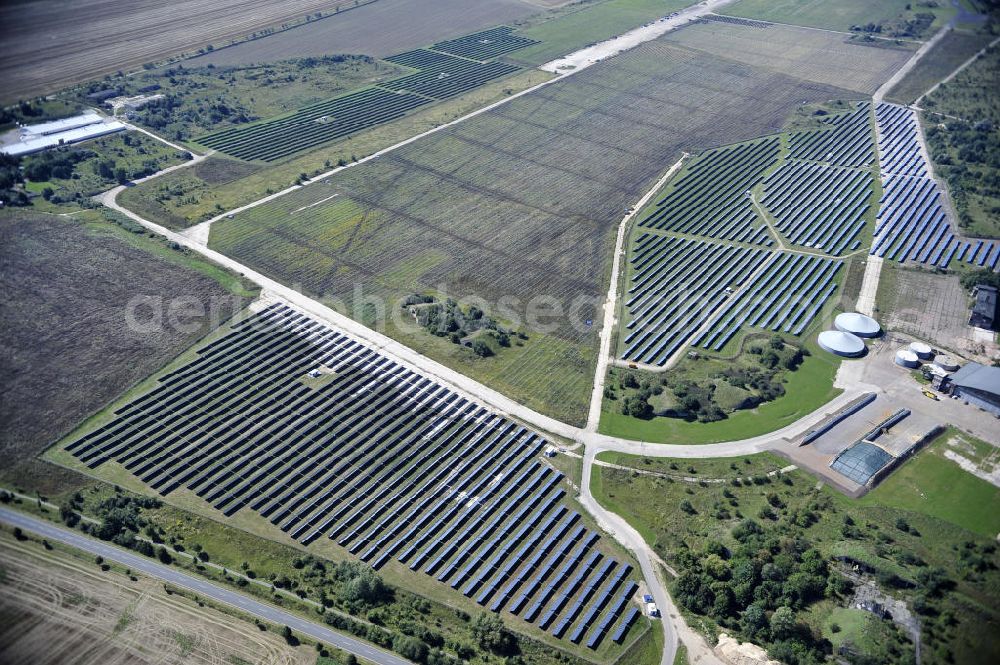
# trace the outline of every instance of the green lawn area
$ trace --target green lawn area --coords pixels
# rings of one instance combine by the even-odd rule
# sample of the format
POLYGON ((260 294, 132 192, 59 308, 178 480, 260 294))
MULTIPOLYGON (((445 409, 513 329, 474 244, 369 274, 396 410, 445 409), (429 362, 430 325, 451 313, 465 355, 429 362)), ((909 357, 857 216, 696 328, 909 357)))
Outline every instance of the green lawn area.
POLYGON ((710 423, 688 422, 679 419, 660 417, 644 420, 621 414, 618 402, 605 400, 599 429, 601 433, 630 439, 660 443, 695 444, 710 443, 747 438, 778 430, 821 407, 842 392, 832 386, 840 362, 829 354, 820 350, 811 339, 805 346, 810 352, 798 369, 786 375, 785 395, 754 409, 736 412, 723 420, 710 423))
POLYGON ((944 520, 984 536, 995 537, 1000 531, 1000 488, 965 471, 954 462, 943 456, 948 447, 948 440, 956 434, 951 430, 906 462, 874 490, 859 501, 866 506, 878 504, 917 512, 944 520))
POLYGON ((854 25, 864 25, 871 23, 893 22, 909 18, 916 12, 933 12, 937 17, 929 32, 935 31, 956 12, 948 2, 940 2, 941 7, 929 8, 920 6, 907 0, 881 0, 874 2, 863 0, 743 0, 723 9, 719 13, 742 17, 843 31, 847 31, 854 25))

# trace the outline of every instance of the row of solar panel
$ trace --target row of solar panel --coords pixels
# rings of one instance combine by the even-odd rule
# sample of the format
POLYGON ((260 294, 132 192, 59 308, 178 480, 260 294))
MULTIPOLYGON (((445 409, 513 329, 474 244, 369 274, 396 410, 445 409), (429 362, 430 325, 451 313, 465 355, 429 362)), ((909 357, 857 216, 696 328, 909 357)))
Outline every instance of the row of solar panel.
MULTIPOLYGON (((558 604, 580 596, 568 576, 599 538, 579 524, 580 516, 562 505, 561 474, 532 459, 544 443, 542 438, 393 362, 360 343, 279 303, 234 326, 231 333, 203 347, 192 362, 164 376, 155 388, 118 411, 116 419, 70 445, 72 454, 90 462, 121 461, 166 492, 182 486, 192 489, 229 515, 248 505, 305 544, 325 534, 378 569, 392 557, 465 591, 490 608, 522 612, 527 607, 533 618, 545 611, 559 618, 558 604), (318 377, 305 377, 318 368, 318 377)), ((622 614, 618 609, 606 618, 608 626, 622 614)))

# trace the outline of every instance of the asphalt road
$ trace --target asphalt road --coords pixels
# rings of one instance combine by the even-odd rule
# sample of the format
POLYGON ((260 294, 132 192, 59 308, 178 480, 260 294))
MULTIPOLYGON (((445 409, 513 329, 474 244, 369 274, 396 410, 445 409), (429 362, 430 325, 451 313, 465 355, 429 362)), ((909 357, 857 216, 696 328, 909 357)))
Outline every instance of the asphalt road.
POLYGON ((333 646, 380 665, 412 665, 411 661, 357 639, 334 631, 323 625, 309 621, 274 606, 260 602, 250 597, 203 579, 198 578, 156 561, 74 531, 0 506, 0 521, 36 534, 52 541, 56 541, 125 566, 133 570, 194 592, 205 598, 221 602, 266 621, 280 625, 287 625, 296 633, 333 646))

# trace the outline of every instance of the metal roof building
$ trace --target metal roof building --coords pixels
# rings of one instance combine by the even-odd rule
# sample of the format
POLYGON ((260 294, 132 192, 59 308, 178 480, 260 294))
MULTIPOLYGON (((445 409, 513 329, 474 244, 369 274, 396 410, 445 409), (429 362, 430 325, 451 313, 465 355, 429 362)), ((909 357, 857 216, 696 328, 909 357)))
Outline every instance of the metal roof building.
POLYGON ((123 123, 90 111, 73 117, 19 128, 19 141, 0 146, 0 151, 12 156, 23 156, 61 145, 65 145, 95 138, 128 129, 123 123))
POLYGON ((1000 367, 989 367, 973 362, 969 362, 951 376, 952 392, 960 398, 969 403, 1000 417, 1000 367))
POLYGON ((975 301, 969 323, 970 325, 988 330, 995 330, 1000 322, 999 312, 998 291, 996 287, 985 285, 976 285, 974 292, 975 301))

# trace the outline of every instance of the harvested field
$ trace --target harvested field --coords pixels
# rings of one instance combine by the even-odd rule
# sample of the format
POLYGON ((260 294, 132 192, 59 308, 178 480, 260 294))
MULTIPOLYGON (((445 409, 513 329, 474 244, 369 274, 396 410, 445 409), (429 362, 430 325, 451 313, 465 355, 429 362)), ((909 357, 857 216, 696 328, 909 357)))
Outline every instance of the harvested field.
POLYGON ((217 268, 168 248, 165 243, 134 235, 109 222, 84 221, 38 213, 7 212, 0 219, 0 285, 5 297, 0 322, 5 348, 0 360, 0 423, 0 446, 5 452, 4 478, 24 481, 22 472, 43 448, 68 432, 84 418, 157 369, 209 331, 212 325, 211 307, 216 306, 215 318, 221 321, 229 317, 242 303, 216 279, 226 280, 236 289, 240 281, 217 268), (202 315, 182 315, 177 326, 166 324, 132 331, 127 324, 129 303, 144 298, 149 303, 136 310, 137 320, 148 322, 161 298, 163 310, 172 299, 183 298, 194 308, 203 307, 202 315))
MULTIPOLYGON (((907 0, 837 0, 833 2, 826 0, 742 0, 719 10, 727 15, 844 31, 855 25, 880 24, 884 27, 883 32, 887 34, 905 19, 910 19, 915 12, 931 12, 943 16, 949 16, 954 13, 947 2, 935 3, 940 6, 927 7, 932 3, 914 3, 907 0)), ((940 26, 931 26, 931 31, 940 26)))
POLYGON ((0 31, 5 48, 0 67, 0 80, 4 81, 0 102, 7 104, 19 99, 57 90, 68 85, 120 70, 128 71, 142 64, 186 51, 193 51, 212 43, 217 46, 259 29, 320 11, 331 14, 339 6, 350 7, 355 0, 294 0, 278 3, 267 0, 224 0, 208 3, 197 0, 183 0, 166 4, 157 0, 142 0, 110 6, 101 0, 81 0, 71 4, 49 1, 6 3, 0 8, 0 31))
POLYGON ((982 34, 957 31, 951 31, 926 54, 907 75, 889 91, 888 99, 903 104, 910 104, 950 74, 989 43, 991 36, 982 34))
POLYGON ((730 58, 750 66, 759 67, 802 79, 839 87, 870 95, 895 72, 913 54, 910 50, 899 48, 879 48, 847 42, 847 35, 773 24, 760 27, 717 21, 700 21, 691 24, 665 37, 671 42, 721 57, 730 58))
MULTIPOLYGON (((355 285, 365 294, 393 302, 414 291, 445 293, 451 297, 480 296, 492 308, 504 297, 522 323, 528 302, 544 296, 563 310, 545 336, 569 346, 560 355, 543 345, 516 355, 498 376, 498 388, 524 401, 543 401, 539 408, 574 422, 584 419, 597 339, 587 321, 594 320, 606 283, 615 228, 627 208, 685 150, 695 150, 762 135, 779 129, 792 109, 801 102, 850 97, 852 93, 659 41, 652 42, 443 131, 213 226, 211 245, 286 283, 300 284, 309 292, 343 300, 355 313, 355 285)), ((446 363, 453 359, 431 350, 431 355, 446 363)), ((539 332, 543 326, 528 326, 529 332, 539 332)))
POLYGON ((217 66, 237 65, 335 53, 355 53, 382 57, 527 16, 541 10, 521 0, 435 0, 431 3, 421 0, 380 0, 328 20, 317 21, 277 34, 217 51, 188 61, 191 66, 213 64, 217 66))
POLYGON ((54 665, 70 662, 80 665, 170 664, 201 665, 264 663, 271 665, 306 665, 315 662, 315 653, 310 647, 292 648, 276 633, 261 631, 253 624, 165 593, 162 583, 144 577, 135 582, 116 572, 102 572, 91 562, 85 563, 59 551, 47 552, 38 543, 18 543, 7 533, 0 536, 0 569, 4 573, 0 588, 0 662, 54 665))

